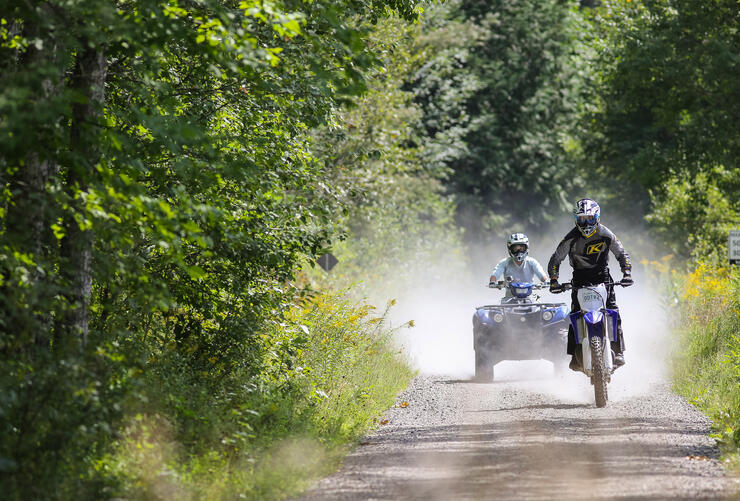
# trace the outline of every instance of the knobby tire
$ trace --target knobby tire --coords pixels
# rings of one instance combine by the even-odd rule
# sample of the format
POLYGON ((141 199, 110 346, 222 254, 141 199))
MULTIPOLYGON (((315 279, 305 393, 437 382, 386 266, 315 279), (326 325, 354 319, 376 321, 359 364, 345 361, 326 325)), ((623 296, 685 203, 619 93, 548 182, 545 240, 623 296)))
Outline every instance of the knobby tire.
POLYGON ((607 385, 607 375, 603 357, 603 352, 601 338, 597 337, 591 337, 590 343, 592 362, 592 378, 594 389, 595 399, 597 407, 602 408, 606 406, 608 400, 607 385))
POLYGON ((492 382, 494 378, 494 369, 489 357, 479 350, 475 350, 475 380, 479 382, 492 382))

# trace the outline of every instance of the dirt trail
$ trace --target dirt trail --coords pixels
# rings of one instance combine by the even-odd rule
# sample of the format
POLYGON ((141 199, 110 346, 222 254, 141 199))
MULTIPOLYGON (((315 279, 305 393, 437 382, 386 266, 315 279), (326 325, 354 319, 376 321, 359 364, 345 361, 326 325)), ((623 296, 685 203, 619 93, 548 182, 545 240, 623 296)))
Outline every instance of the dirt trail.
POLYGON ((596 409, 585 376, 571 373, 555 378, 535 372, 532 376, 503 377, 491 385, 437 376, 419 376, 397 402, 408 402, 408 407, 395 406, 384 418, 389 421, 370 436, 345 461, 339 472, 323 480, 301 500, 419 499, 426 500, 537 499, 739 499, 737 482, 725 475, 713 440, 708 437, 709 421, 683 399, 670 392, 664 383, 656 382, 640 395, 632 395, 614 382, 608 408, 596 409))

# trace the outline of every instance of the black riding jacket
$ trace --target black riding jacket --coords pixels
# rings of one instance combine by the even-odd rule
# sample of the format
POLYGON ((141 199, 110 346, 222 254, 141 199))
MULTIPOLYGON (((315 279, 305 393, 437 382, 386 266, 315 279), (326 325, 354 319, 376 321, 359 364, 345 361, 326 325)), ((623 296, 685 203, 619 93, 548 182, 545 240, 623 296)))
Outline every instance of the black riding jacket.
POLYGON ((561 261, 568 255, 573 271, 573 281, 575 285, 583 285, 601 283, 609 280, 608 258, 610 250, 619 262, 622 273, 631 272, 631 263, 629 255, 624 249, 618 238, 606 227, 600 224, 597 230, 589 237, 584 237, 577 228, 573 228, 558 245, 548 264, 548 272, 551 279, 558 279, 561 261))

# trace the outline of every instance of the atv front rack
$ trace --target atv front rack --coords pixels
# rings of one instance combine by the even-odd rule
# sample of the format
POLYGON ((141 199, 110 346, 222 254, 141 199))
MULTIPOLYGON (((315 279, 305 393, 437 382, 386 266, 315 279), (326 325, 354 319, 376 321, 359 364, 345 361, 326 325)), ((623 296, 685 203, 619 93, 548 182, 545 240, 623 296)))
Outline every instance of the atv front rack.
POLYGON ((476 307, 476 310, 483 309, 490 309, 513 308, 519 308, 524 307, 539 306, 547 308, 557 308, 566 304, 564 303, 511 303, 509 304, 488 305, 480 306, 476 307))

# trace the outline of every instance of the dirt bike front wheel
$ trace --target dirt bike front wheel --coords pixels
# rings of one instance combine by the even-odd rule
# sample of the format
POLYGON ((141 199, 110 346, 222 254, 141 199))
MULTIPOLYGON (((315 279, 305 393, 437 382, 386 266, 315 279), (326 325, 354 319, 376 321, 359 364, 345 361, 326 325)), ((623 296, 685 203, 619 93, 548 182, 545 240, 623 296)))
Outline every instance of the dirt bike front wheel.
POLYGON ((608 399, 607 384, 608 380, 608 376, 604 361, 602 343, 601 338, 595 336, 590 339, 590 345, 592 361, 592 379, 594 390, 596 405, 599 409, 606 406, 608 399))

